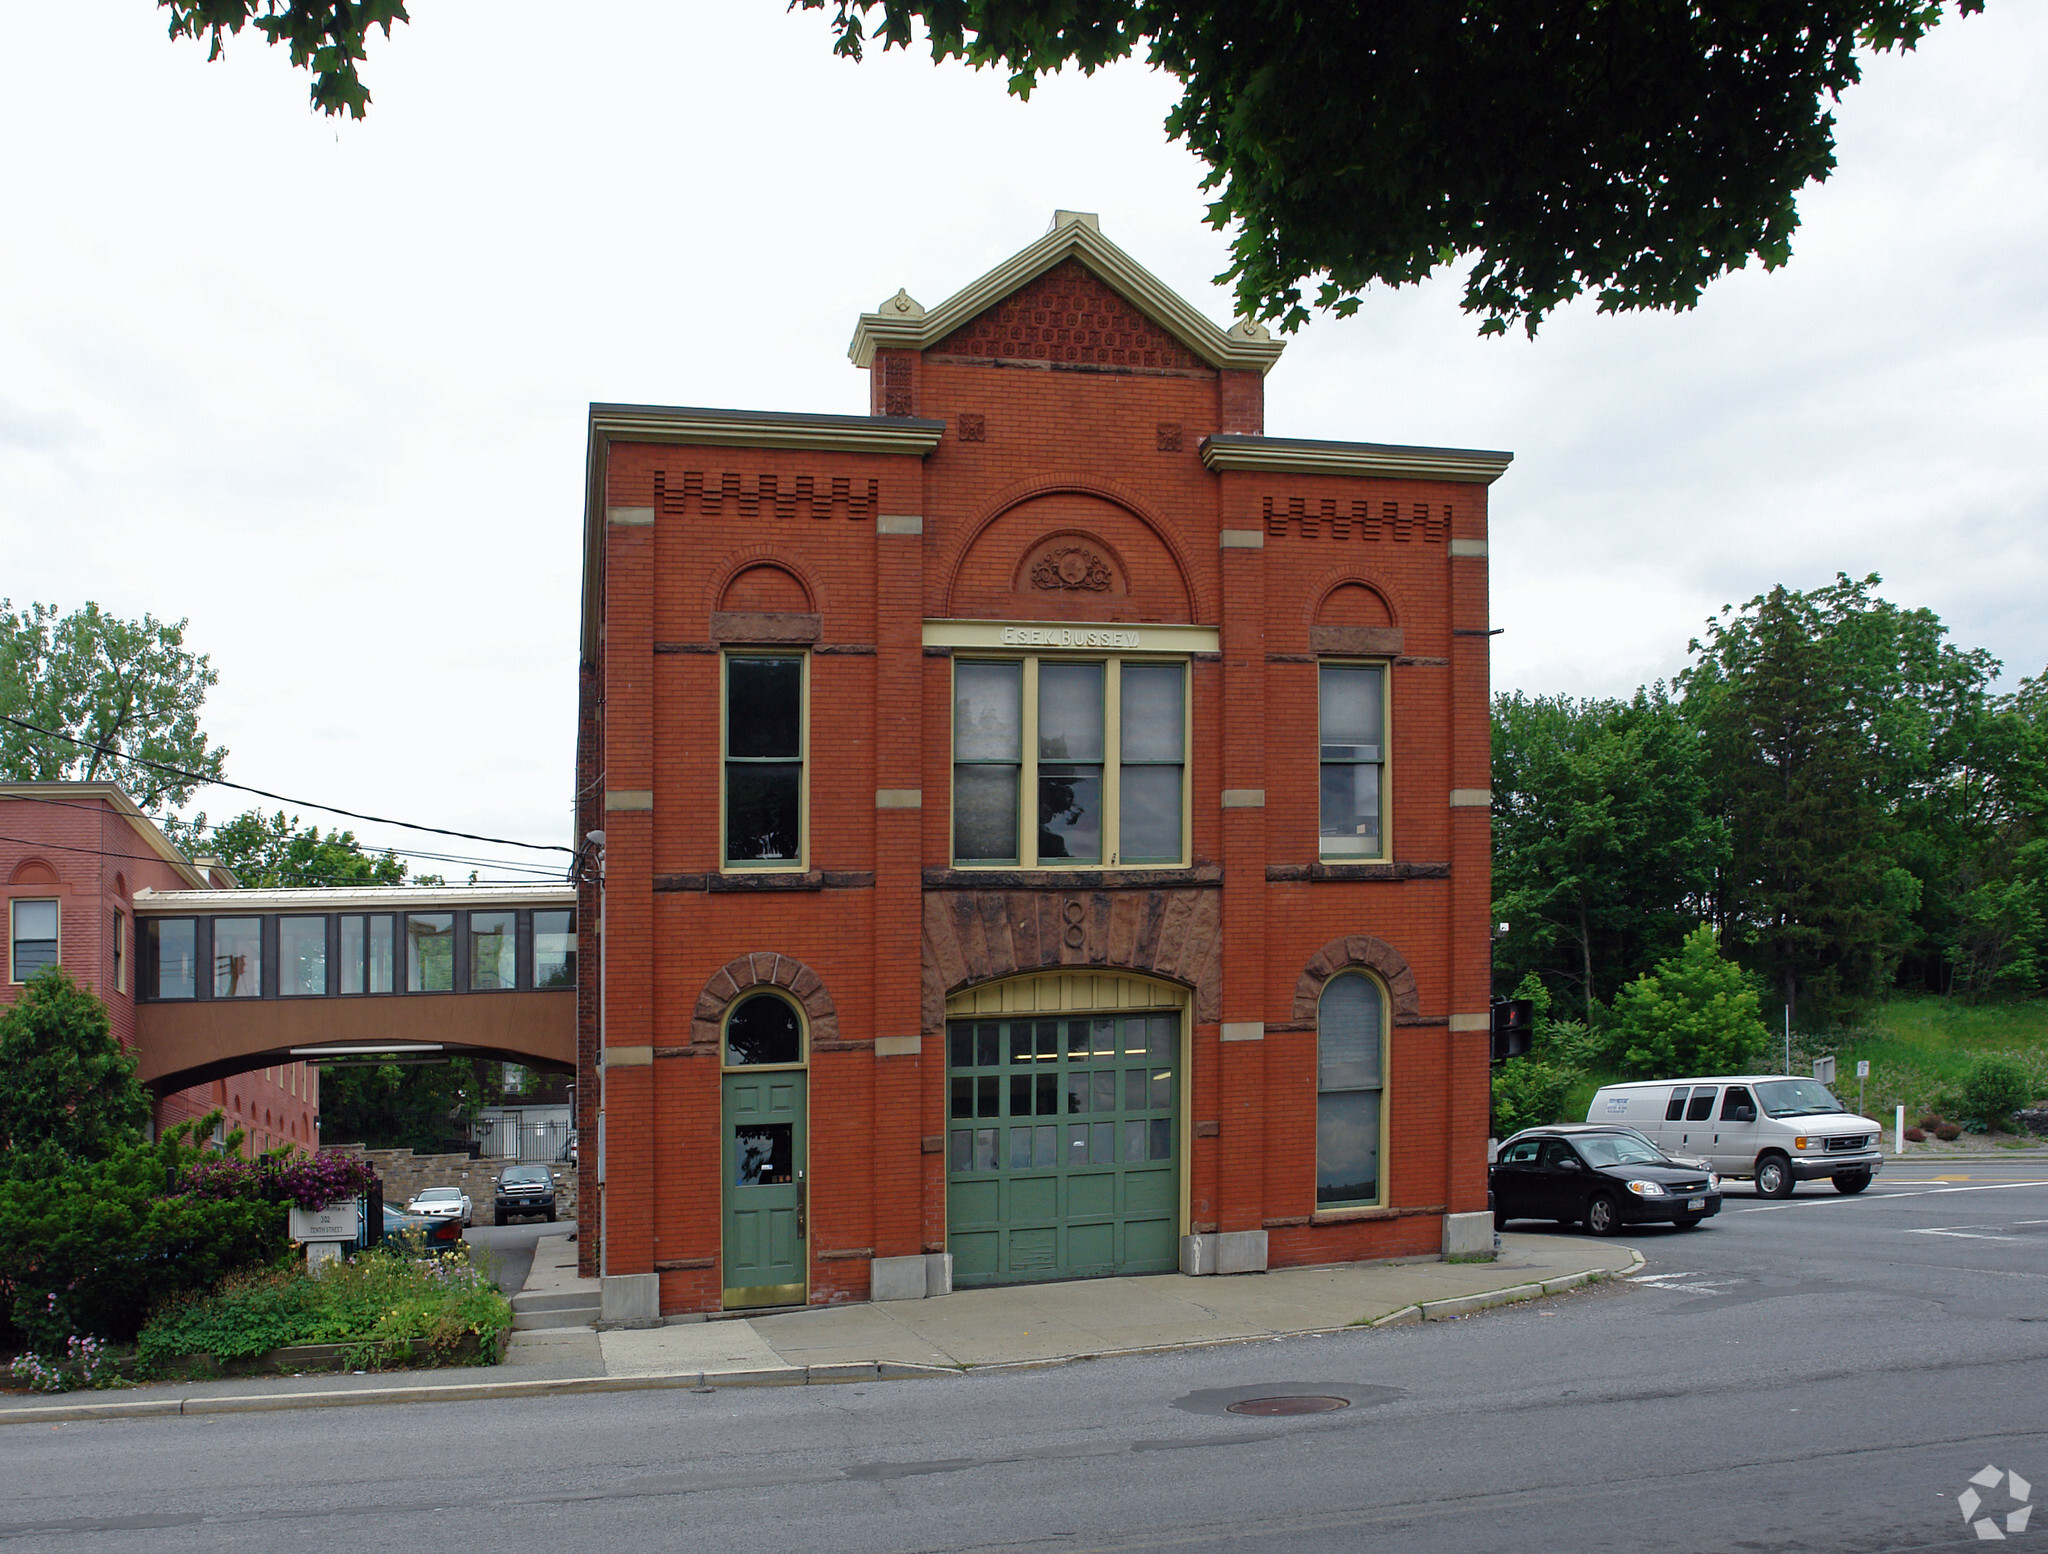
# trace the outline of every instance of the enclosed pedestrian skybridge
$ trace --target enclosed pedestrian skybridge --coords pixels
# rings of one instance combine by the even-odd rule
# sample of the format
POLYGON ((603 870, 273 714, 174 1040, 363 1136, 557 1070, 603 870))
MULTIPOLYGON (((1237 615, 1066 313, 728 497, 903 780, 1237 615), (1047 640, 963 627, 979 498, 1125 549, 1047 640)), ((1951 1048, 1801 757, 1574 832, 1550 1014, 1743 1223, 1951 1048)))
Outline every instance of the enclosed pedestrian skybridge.
POLYGON ((136 892, 138 1078, 160 1095, 255 1068, 293 1063, 382 1058, 414 1062, 457 1057, 501 1059, 545 1070, 574 1071, 576 1057, 577 931, 575 887, 544 885, 136 892))

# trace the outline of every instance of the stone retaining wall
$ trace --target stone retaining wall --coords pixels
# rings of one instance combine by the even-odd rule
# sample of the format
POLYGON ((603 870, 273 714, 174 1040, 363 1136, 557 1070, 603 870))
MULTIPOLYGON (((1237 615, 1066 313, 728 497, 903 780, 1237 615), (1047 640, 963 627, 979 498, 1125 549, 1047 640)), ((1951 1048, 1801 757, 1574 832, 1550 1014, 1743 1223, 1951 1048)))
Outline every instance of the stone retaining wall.
MULTIPOLYGON (((412 1196, 427 1187, 458 1187, 472 1199, 473 1222, 478 1225, 492 1225, 496 1176, 510 1162, 486 1158, 473 1160, 464 1154, 416 1154, 410 1150, 369 1150, 358 1144, 326 1145, 322 1151, 366 1157, 384 1181, 385 1202, 401 1209, 412 1196)), ((572 1220, 576 1217, 577 1185, 575 1169, 565 1163, 549 1167, 557 1175, 557 1219, 572 1220)))

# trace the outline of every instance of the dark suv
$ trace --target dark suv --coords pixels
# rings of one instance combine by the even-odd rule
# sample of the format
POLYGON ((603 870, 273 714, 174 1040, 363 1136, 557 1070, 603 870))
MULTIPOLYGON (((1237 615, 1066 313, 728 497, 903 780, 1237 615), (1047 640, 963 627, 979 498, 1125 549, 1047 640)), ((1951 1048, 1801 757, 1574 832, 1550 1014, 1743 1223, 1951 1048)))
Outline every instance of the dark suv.
POLYGON ((496 1178, 494 1216, 496 1224, 504 1225, 517 1216, 543 1215, 548 1222, 555 1222, 557 1215, 555 1186, 552 1174, 546 1166, 516 1165, 505 1168, 496 1178))

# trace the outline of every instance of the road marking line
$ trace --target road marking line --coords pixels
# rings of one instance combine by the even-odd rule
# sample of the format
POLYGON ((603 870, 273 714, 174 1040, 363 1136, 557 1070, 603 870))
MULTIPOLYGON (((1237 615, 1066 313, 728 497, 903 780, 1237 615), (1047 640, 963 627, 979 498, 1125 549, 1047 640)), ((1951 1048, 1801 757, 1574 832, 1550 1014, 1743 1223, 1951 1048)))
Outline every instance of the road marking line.
POLYGON ((1922 1192, 1884 1193, 1875 1198, 1840 1195, 1830 1199, 1816 1196, 1736 1209, 1739 1213, 1766 1212, 1795 1207, 1816 1206, 1823 1203, 1842 1204, 1861 1202, 1895 1201, 1905 1197, 1936 1195, 1950 1193, 2002 1190, 2019 1187, 2035 1187, 2048 1186, 2048 1181, 2024 1181, 1973 1186, 1932 1188, 1922 1192))
POLYGON ((1999 1241, 2010 1241, 2018 1238, 2009 1235, 1989 1233, 1980 1228, 1908 1228, 1901 1233, 1936 1235, 1965 1239, 1981 1239, 1999 1241))

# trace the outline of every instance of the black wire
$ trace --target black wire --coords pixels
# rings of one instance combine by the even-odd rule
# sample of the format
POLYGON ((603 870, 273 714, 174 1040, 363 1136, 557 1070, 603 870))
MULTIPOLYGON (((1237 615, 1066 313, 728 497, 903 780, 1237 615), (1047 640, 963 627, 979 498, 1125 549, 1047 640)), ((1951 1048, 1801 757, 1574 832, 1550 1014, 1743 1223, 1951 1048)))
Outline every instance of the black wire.
POLYGON ((0 714, 0 721, 43 736, 59 739, 82 748, 97 750, 115 759, 184 779, 198 785, 222 787, 252 794, 278 802, 373 823, 390 824, 401 828, 526 849, 574 853, 574 848, 557 844, 536 844, 381 817, 300 799, 202 774, 106 748, 58 731, 41 727, 10 715, 0 714))
MULTIPOLYGON (((39 850, 55 850, 141 862, 168 862, 158 854, 138 854, 105 849, 91 848, 36 839, 0 834, 0 841, 11 842, 39 850)), ((375 881, 343 879, 341 883, 369 888, 470 888, 466 884, 460 887, 443 887, 407 885, 385 886, 375 881)), ((477 885, 527 885, 544 882, 525 878, 488 880, 479 878, 477 885)), ((243 887, 247 889, 261 889, 270 887, 243 887)))
MULTIPOLYGON (((388 853, 407 859, 424 859, 432 862, 479 868, 489 867, 515 870, 540 880, 552 880, 562 872, 551 866, 526 865, 509 860, 445 854, 387 846, 381 847, 358 840, 359 855, 374 863, 388 853)), ((107 817, 119 814, 96 804, 77 803, 44 795, 0 792, 0 802, 29 802, 68 808, 107 817)), ((222 825, 207 823, 195 827, 200 831, 218 833, 222 825)), ((328 873, 327 878, 349 878, 342 875, 328 873)), ((109 856, 132 856, 125 854, 112 854, 109 856)))

